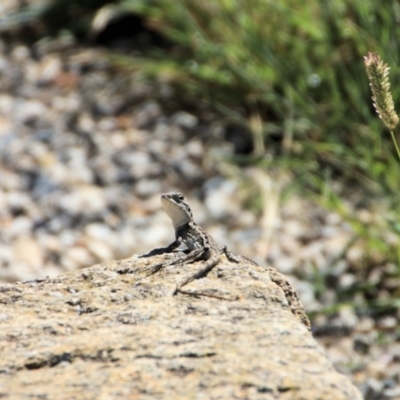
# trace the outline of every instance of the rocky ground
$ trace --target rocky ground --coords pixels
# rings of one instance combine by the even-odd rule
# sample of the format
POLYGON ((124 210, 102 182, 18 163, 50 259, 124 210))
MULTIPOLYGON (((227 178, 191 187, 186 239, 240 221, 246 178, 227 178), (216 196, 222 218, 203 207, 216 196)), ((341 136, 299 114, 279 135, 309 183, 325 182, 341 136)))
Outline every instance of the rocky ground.
MULTIPOLYGON (((400 397, 400 344, 396 335, 398 315, 371 318, 368 314, 357 315, 351 306, 342 306, 331 318, 321 311, 335 303, 336 293, 350 287, 359 278, 355 266, 362 256, 363 249, 355 247, 343 256, 343 249, 353 237, 350 228, 339 216, 317 208, 305 200, 294 196, 282 203, 280 194, 291 178, 249 168, 238 168, 227 162, 232 155, 247 151, 251 138, 232 134, 232 127, 202 107, 196 112, 174 105, 174 92, 166 81, 146 82, 140 74, 130 76, 119 71, 109 62, 105 50, 80 48, 69 35, 39 42, 32 47, 2 40, 0 46, 0 281, 11 282, 55 276, 100 262, 124 258, 134 253, 140 254, 173 241, 171 222, 161 209, 159 196, 166 191, 177 190, 185 192, 193 207, 196 221, 210 232, 219 243, 227 244, 231 249, 254 259, 261 264, 268 262, 290 277, 308 311, 313 315, 314 333, 339 371, 347 373, 368 399, 392 399, 400 397), (261 209, 256 213, 245 207, 259 192, 263 200, 261 209), (316 278, 327 275, 332 284, 316 292, 316 278)), ((359 218, 371 218, 365 212, 359 218)))
POLYGON ((289 310, 285 296, 263 267, 245 263, 230 263, 224 259, 205 277, 195 280, 183 288, 192 294, 171 295, 178 281, 192 274, 200 263, 168 267, 150 276, 148 271, 164 257, 137 257, 105 263, 50 279, 0 286, 0 303, 7 311, 0 315, 0 397, 6 399, 134 399, 285 400, 293 399, 322 400, 361 400, 361 394, 345 376, 336 372, 307 327, 289 310), (199 292, 223 298, 194 295, 199 292))

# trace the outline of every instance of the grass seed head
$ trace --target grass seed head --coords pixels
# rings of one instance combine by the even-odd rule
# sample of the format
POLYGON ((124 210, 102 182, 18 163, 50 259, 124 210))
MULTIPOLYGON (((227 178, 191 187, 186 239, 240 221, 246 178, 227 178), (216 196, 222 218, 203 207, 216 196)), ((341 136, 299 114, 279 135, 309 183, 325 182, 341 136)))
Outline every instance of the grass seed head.
POLYGON ((373 95, 372 97, 374 106, 379 116, 387 127, 392 131, 398 125, 399 118, 395 110, 392 95, 390 91, 390 83, 388 78, 389 70, 390 68, 384 63, 376 53, 369 53, 364 58, 366 69, 373 95))

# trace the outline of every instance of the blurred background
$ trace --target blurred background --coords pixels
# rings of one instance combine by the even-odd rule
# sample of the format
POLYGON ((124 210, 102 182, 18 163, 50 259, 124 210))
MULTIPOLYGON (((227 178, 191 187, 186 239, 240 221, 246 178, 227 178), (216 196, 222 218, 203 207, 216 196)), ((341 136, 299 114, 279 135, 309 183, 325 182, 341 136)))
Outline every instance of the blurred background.
POLYGON ((390 78, 395 105, 400 101, 399 39, 400 1, 365 0, 246 1, 224 0, 2 0, 0 6, 0 283, 50 277, 112 259, 121 259, 169 244, 175 236, 170 221, 160 207, 160 194, 174 190, 183 191, 193 207, 195 218, 220 243, 263 264, 269 263, 288 276, 295 286, 312 321, 314 334, 338 369, 349 376, 368 399, 400 399, 400 218, 399 163, 389 134, 374 111, 363 59, 369 51, 378 53, 391 68, 390 78))

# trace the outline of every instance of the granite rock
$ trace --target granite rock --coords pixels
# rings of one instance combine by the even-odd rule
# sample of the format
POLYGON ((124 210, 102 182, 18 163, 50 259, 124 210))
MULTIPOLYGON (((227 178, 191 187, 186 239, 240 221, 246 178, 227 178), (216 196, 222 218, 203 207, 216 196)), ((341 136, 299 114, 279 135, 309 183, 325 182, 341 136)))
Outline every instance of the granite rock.
POLYGON ((0 397, 17 399, 115 399, 119 398, 156 399, 347 399, 355 400, 363 398, 347 377, 336 372, 324 352, 306 328, 291 314, 283 292, 269 278, 263 267, 245 264, 232 264, 225 260, 218 265, 205 277, 189 284, 185 289, 195 292, 201 291, 226 299, 189 295, 171 295, 177 281, 199 267, 195 263, 169 268, 147 277, 148 267, 158 261, 163 256, 147 257, 134 256, 129 259, 104 263, 49 279, 0 285, 0 397))

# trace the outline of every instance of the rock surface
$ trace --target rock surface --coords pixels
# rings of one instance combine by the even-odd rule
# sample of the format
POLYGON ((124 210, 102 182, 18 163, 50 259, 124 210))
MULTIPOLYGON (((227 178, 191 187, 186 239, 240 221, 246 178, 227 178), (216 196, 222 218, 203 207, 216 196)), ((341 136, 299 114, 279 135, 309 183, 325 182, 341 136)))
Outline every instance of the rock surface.
POLYGON ((202 291, 232 300, 223 300, 211 297, 184 295, 170 296, 177 282, 198 267, 194 264, 167 268, 152 276, 146 276, 146 270, 151 264, 160 261, 160 257, 141 258, 135 256, 129 259, 104 263, 55 278, 0 286, 0 397, 16 399, 241 399, 362 399, 361 395, 346 377, 335 371, 331 363, 310 333, 291 313, 282 291, 269 278, 263 267, 244 264, 232 264, 225 260, 215 267, 206 277, 190 283, 186 288, 191 291, 202 291))

